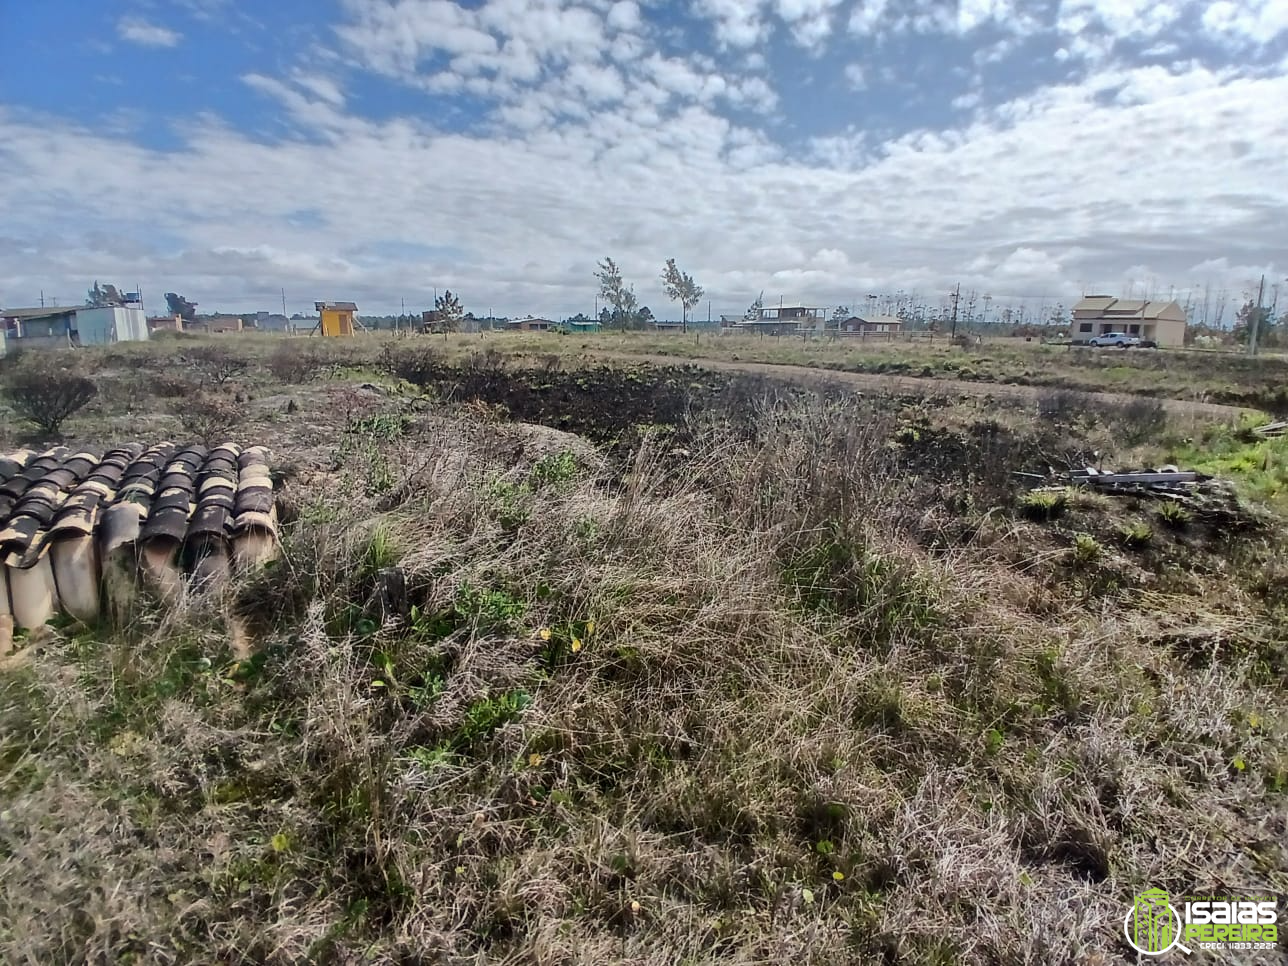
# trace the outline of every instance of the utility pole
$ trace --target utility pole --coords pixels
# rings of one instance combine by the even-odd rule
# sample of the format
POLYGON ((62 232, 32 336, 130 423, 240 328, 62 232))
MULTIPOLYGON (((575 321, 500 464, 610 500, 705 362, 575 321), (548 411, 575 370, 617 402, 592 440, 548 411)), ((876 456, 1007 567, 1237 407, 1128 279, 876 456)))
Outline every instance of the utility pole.
POLYGON ((1261 320, 1265 283, 1265 277, 1263 273, 1260 280, 1256 306, 1250 327, 1249 346, 1249 356, 1257 356, 1257 342, 1261 320))
POLYGON ((952 296, 952 308, 951 331, 951 337, 955 337, 958 317, 958 305, 960 298, 960 284, 959 282, 952 296))
MULTIPOLYGON (((401 307, 399 322, 403 321, 405 318, 405 297, 400 299, 401 307)), ((397 322, 394 328, 396 333, 399 327, 397 322)))
POLYGON ((282 313, 285 318, 287 315, 286 303, 286 299, 284 287, 281 290, 282 313))
POLYGON ((41 307, 45 307, 45 299, 43 289, 40 292, 40 301, 41 307))

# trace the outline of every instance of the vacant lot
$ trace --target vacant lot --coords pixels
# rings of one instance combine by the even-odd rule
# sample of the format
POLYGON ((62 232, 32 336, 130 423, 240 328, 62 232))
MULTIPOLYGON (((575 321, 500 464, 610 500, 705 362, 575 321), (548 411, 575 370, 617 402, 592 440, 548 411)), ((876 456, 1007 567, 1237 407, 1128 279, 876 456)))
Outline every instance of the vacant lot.
MULTIPOLYGON (((976 963, 1135 962, 1120 927, 1133 895, 1151 885, 1177 892, 1287 891, 1288 557, 1284 545, 1285 445, 1221 417, 1046 388, 1030 401, 956 396, 932 378, 898 395, 699 368, 602 361, 596 351, 658 353, 657 340, 462 335, 448 339, 212 343, 182 339, 67 358, 97 385, 96 398, 62 426, 69 443, 98 449, 120 440, 195 437, 271 445, 286 519, 282 560, 223 592, 146 610, 129 627, 46 627, 0 668, 0 961, 20 962, 976 963), (1152 500, 1057 490, 1029 494, 1018 476, 1091 463, 1129 468, 1174 458, 1232 478, 1242 498, 1187 510, 1152 500), (384 621, 380 580, 393 568, 405 577, 408 609, 384 621), (235 660, 226 627, 234 615, 255 637, 256 657, 235 660)), ((934 349, 926 358, 979 363, 991 350, 934 349)), ((1231 392, 1262 394, 1261 376, 1230 369, 1231 392)), ((4 443, 17 446, 30 430, 11 418, 4 443)), ((1158 355, 1157 379, 1188 356, 1158 355)), ((1207 954, 1214 963, 1250 961, 1234 951, 1207 954)), ((713 342, 726 359, 749 347, 713 342)))
POLYGON ((505 352, 666 356, 682 360, 782 364, 873 375, 1004 386, 1010 385, 1143 395, 1152 397, 1253 408, 1288 416, 1288 357, 1273 355, 1252 359, 1231 352, 1190 350, 1123 350, 1044 345, 1017 339, 993 339, 979 345, 955 346, 946 338, 888 341, 876 339, 805 340, 790 337, 612 333, 577 335, 491 333, 456 339, 483 342, 505 352))

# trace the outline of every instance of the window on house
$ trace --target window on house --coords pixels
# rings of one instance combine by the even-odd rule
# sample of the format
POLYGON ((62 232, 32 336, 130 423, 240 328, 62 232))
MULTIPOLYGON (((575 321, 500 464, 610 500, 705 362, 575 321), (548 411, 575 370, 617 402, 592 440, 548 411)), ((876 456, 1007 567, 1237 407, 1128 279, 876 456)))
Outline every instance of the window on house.
POLYGON ((1093 331, 1093 324, 1088 322, 1080 323, 1079 330, 1081 332, 1088 333, 1093 331))

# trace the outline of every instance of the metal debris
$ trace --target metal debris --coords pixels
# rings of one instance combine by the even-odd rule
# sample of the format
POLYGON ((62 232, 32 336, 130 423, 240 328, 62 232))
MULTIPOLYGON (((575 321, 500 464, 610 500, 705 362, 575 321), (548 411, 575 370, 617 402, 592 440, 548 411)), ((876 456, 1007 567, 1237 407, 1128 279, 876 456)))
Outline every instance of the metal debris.
POLYGON ((1087 485, 1102 490, 1139 492, 1143 490, 1173 493, 1211 478, 1194 471, 1182 471, 1174 467, 1168 466, 1150 470, 1120 473, 1102 471, 1089 467, 1068 474, 1068 482, 1073 485, 1087 485))

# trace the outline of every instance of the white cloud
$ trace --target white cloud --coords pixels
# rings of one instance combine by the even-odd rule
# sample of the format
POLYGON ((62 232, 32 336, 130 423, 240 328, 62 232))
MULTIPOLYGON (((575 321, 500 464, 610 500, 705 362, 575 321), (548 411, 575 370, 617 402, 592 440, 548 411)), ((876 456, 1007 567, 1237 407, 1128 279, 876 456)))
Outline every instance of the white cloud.
POLYGON ((641 22, 639 7, 633 0, 619 0, 610 10, 607 19, 608 25, 616 30, 631 31, 639 29, 641 22))
POLYGON ((182 41, 182 34, 176 31, 136 17, 125 17, 117 22, 117 33, 122 40, 142 46, 166 48, 177 46, 182 41))
POLYGON ((858 0, 851 14, 848 24, 848 28, 853 34, 865 35, 874 33, 877 26, 881 21, 888 5, 889 0, 858 0))
POLYGON ((327 103, 338 107, 344 104, 345 98, 341 89, 334 79, 319 74, 296 71, 293 75, 296 84, 327 103))
MULTIPOLYGON (((592 265, 611 252, 655 311, 664 305, 655 281, 662 258, 673 255, 707 287, 719 311, 740 311, 759 289, 836 305, 857 291, 912 290, 941 294, 959 279, 996 294, 1046 292, 1064 299, 1079 293, 1079 279, 1118 279, 1125 265, 1186 286, 1199 265, 1219 279, 1237 267, 1285 261, 1280 232, 1288 214, 1288 165, 1277 145, 1288 142, 1288 68, 1254 72, 1202 63, 1133 68, 1108 60, 1084 77, 995 104, 976 80, 949 95, 962 121, 951 128, 882 135, 875 125, 809 131, 778 143, 773 113, 790 80, 757 63, 733 38, 791 29, 840 14, 825 0, 717 1, 711 28, 728 46, 710 56, 665 43, 631 1, 488 0, 473 9, 433 0, 345 0, 353 18, 339 33, 352 66, 333 74, 309 65, 277 74, 263 68, 242 78, 275 114, 272 139, 204 116, 188 123, 173 151, 143 147, 132 127, 82 129, 56 118, 0 113, 0 209, 21 247, 0 245, 0 271, 9 292, 83 290, 85 268, 230 307, 262 307, 283 285, 306 305, 311 297, 352 297, 370 311, 388 307, 394 295, 423 300, 445 284, 500 312, 577 312, 593 294, 592 265), (345 95, 359 70, 376 71, 412 91, 402 114, 379 122, 359 116, 345 95), (448 133, 433 94, 442 91, 475 93, 486 102, 467 130, 448 133), (147 211, 123 219, 116 198, 147 196, 147 211)), ((997 23, 1010 4, 982 0, 942 13, 928 0, 896 5, 865 0, 849 17, 855 32, 975 31, 997 23)), ((847 52, 823 65, 852 85, 907 80, 896 60, 847 52)), ((1086 18, 1096 39, 1127 6, 1171 24, 1148 0, 1065 0, 1069 14, 1086 18)), ((1208 5, 1215 29, 1240 38, 1247 26, 1219 3, 1208 5)), ((1077 51, 1077 38, 1049 37, 1077 51)))
POLYGON ((713 20, 715 36, 720 43, 728 47, 743 49, 751 48, 767 39, 769 31, 762 14, 764 3, 760 0, 697 0, 695 9, 713 20))
POLYGON ((1259 46, 1269 45, 1278 42, 1282 34, 1288 31, 1288 3, 1283 0, 1239 0, 1238 4, 1231 0, 1219 0, 1208 7, 1204 12, 1202 20, 1204 28, 1222 35, 1247 41, 1259 46))
POLYGON ((625 93, 625 88, 621 75, 615 68, 581 64, 576 64, 569 70, 568 80, 572 84, 594 103, 603 103, 621 100, 625 93))
POLYGON ((1061 27, 1071 32, 1079 33, 1091 25, 1096 25, 1116 36, 1139 37, 1152 37, 1179 21, 1190 0, 1062 0, 1059 17, 1061 27))

